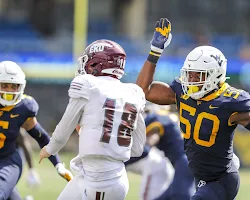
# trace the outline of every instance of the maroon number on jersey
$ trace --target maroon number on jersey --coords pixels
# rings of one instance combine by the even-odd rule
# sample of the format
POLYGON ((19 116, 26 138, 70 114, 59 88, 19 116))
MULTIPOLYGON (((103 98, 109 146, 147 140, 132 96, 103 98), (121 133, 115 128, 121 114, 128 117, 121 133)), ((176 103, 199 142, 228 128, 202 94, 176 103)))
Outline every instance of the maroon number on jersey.
MULTIPOLYGON (((126 147, 130 145, 131 141, 131 131, 133 131, 133 129, 136 117, 137 111, 135 105, 126 102, 123 108, 123 112, 121 118, 121 122, 118 129, 117 138, 118 145, 126 147)), ((105 143, 109 143, 111 135, 115 110, 115 106, 116 100, 114 99, 106 99, 103 108, 105 108, 105 114, 103 126, 103 134, 100 141, 105 143)))

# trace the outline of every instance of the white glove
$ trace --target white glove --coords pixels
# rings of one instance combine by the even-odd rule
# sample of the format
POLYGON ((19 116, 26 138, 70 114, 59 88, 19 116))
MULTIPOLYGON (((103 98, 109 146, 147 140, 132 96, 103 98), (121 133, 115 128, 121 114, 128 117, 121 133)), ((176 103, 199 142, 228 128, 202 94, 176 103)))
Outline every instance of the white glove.
POLYGON ((59 163, 54 167, 56 167, 58 174, 68 181, 70 181, 73 177, 72 173, 67 169, 65 167, 63 163, 59 163))
POLYGON ((148 56, 147 60, 152 63, 156 65, 163 51, 170 43, 172 39, 171 29, 171 25, 170 21, 166 18, 161 18, 159 22, 158 20, 155 25, 155 28, 152 40, 151 41, 151 50, 148 56))
POLYGON ((29 187, 38 187, 40 184, 40 179, 38 173, 34 170, 36 169, 29 169, 27 179, 27 183, 29 187))
POLYGON ((29 195, 25 197, 24 196, 24 200, 34 200, 34 197, 30 195, 29 195))

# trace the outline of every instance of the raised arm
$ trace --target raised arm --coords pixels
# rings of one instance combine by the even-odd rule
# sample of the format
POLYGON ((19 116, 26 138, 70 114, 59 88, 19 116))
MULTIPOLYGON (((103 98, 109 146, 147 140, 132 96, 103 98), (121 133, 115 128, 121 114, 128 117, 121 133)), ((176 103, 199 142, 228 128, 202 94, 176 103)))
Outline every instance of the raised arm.
POLYGON ((148 61, 146 61, 138 76, 136 84, 142 88, 145 94, 146 99, 151 102, 157 104, 162 105, 175 104, 175 93, 168 84, 164 83, 165 82, 153 81, 153 79, 156 66, 156 65, 148 61))
POLYGON ((169 21, 165 18, 163 18, 156 22, 153 38, 151 42, 151 50, 148 57, 146 62, 145 63, 138 76, 136 84, 142 88, 145 94, 147 100, 160 105, 173 104, 175 103, 175 94, 173 90, 166 84, 162 82, 153 82, 154 75, 157 62, 161 55, 161 54, 166 47, 170 44, 172 37, 171 32, 170 34, 171 29, 171 25, 169 21))

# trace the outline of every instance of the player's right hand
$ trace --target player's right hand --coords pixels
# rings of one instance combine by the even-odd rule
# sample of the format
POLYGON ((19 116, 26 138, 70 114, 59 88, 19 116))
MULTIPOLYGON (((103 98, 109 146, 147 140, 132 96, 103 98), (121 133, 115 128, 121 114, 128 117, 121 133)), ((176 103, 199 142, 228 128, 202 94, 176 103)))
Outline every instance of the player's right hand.
POLYGON ((158 20, 155 25, 155 29, 151 43, 151 52, 156 52, 156 53, 161 55, 161 54, 166 47, 170 44, 172 38, 171 29, 171 25, 170 21, 166 18, 161 18, 159 22, 158 20))
POLYGON ((59 163, 55 166, 59 175, 66 180, 69 181, 73 179, 73 176, 71 172, 67 169, 65 167, 63 163, 59 163))

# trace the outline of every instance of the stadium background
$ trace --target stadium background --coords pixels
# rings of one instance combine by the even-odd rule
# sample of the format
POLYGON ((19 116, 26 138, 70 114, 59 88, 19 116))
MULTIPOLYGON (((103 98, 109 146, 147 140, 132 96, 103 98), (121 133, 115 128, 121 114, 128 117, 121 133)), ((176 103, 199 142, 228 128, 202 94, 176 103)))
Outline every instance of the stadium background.
MULTIPOLYGON (((59 121, 66 107, 68 100, 67 92, 70 82, 74 76, 74 72, 76 68, 76 59, 82 52, 85 46, 97 39, 111 39, 120 44, 125 50, 127 54, 126 74, 122 80, 126 82, 135 82, 137 75, 143 64, 149 50, 150 41, 155 21, 162 17, 168 17, 172 23, 173 41, 164 53, 158 65, 155 79, 170 83, 178 74, 187 53, 197 45, 213 45, 223 51, 228 60, 228 74, 231 78, 228 82, 234 86, 250 91, 250 46, 249 42, 250 34, 250 0, 225 0, 209 1, 191 0, 187 1, 179 0, 44 0, 0 0, 0 60, 12 60, 18 63, 24 70, 27 76, 26 93, 33 96, 40 105, 38 119, 48 132, 52 132, 59 121)), ((235 150, 241 161, 241 170, 242 186, 238 199, 249 199, 243 189, 250 187, 250 173, 248 169, 250 165, 250 133, 239 127, 235 136, 235 150)), ((55 196, 48 196, 46 199, 54 199, 62 188, 57 190, 53 186, 57 184, 64 186, 64 182, 58 178, 58 182, 54 183, 52 179, 57 180, 55 173, 51 174, 52 168, 49 164, 44 166, 37 165, 38 169, 45 178, 42 183, 41 188, 33 191, 27 188, 23 179, 19 184, 22 195, 32 192, 36 199, 45 199, 43 195, 49 194, 46 187, 53 192, 55 196)), ((62 154, 67 166, 70 160, 77 152, 77 134, 73 134, 62 154)), ((128 199, 136 199, 139 181, 138 177, 131 175, 132 192, 135 196, 129 196, 128 199)), ((38 151, 37 144, 32 140, 32 146, 38 151)), ((37 159, 38 155, 36 151, 33 156, 37 159)))

